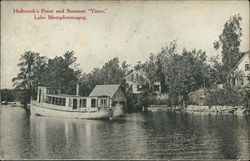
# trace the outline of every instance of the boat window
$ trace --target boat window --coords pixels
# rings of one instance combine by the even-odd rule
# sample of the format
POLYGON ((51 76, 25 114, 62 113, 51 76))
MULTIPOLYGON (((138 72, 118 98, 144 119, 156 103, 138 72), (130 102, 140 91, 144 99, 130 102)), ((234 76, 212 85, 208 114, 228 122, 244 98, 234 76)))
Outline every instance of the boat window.
POLYGON ((57 98, 57 105, 60 105, 60 98, 57 98))
POLYGON ((49 103, 49 96, 46 96, 46 101, 44 102, 49 103))
POLYGON ((91 99, 91 107, 96 107, 96 99, 91 99))
POLYGON ((58 98, 58 105, 61 105, 62 101, 62 98, 58 98))
POLYGON ((62 98, 62 100, 61 105, 64 106, 65 106, 66 99, 64 98, 62 98))
POLYGON ((75 97, 73 100, 73 109, 77 109, 77 99, 75 97))
POLYGON ((52 97, 52 104, 55 104, 55 97, 52 97))
POLYGON ((55 97, 55 103, 57 106, 59 102, 57 97, 55 97))
POLYGON ((80 99, 80 107, 86 107, 86 99, 80 99))
POLYGON ((57 105, 64 106, 66 105, 66 98, 62 98, 56 97, 46 96, 46 103, 57 105))

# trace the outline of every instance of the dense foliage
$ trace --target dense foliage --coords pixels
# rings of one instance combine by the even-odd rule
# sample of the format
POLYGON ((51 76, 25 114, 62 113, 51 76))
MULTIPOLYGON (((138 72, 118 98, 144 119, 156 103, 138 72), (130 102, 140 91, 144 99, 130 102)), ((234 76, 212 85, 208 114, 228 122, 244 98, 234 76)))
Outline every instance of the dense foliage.
POLYGON ((49 59, 47 65, 45 76, 43 83, 45 86, 52 87, 58 89, 60 89, 63 93, 70 94, 75 94, 76 90, 76 86, 81 73, 80 70, 77 69, 76 58, 73 51, 69 52, 67 52, 62 56, 64 57, 56 57, 53 59, 49 59))
POLYGON ((241 105, 245 105, 246 107, 247 99, 248 99, 246 93, 243 92, 235 88, 227 87, 228 88, 212 90, 207 92, 207 95, 205 101, 205 105, 211 106, 222 105, 237 106, 241 105))
POLYGON ((205 52, 200 50, 196 50, 188 51, 184 49, 181 53, 177 52, 176 49, 177 43, 174 41, 164 48, 157 54, 151 54, 148 61, 143 65, 145 71, 148 75, 151 81, 158 80, 161 82, 163 91, 169 93, 170 104, 174 105, 179 104, 185 103, 187 100, 188 93, 196 90, 200 88, 206 88, 210 87, 213 82, 211 82, 212 73, 212 68, 206 63, 207 57, 205 52))
POLYGON ((121 84, 125 75, 128 65, 124 62, 123 61, 122 66, 120 66, 118 58, 112 58, 114 59, 110 60, 106 63, 105 63, 101 69, 97 68, 96 68, 91 72, 86 74, 85 72, 78 82, 80 82, 81 94, 86 96, 89 95, 89 94, 95 86, 95 85, 110 84, 121 84))
POLYGON ((31 97, 36 97, 37 89, 38 86, 47 86, 56 88, 61 90, 66 93, 70 94, 74 94, 77 81, 80 76, 80 71, 77 69, 76 58, 73 51, 67 52, 61 57, 56 57, 53 59, 49 59, 46 57, 42 56, 38 53, 28 51, 21 55, 20 62, 17 66, 21 69, 17 76, 12 80, 16 89, 25 89, 26 91, 24 100, 27 101, 31 97))

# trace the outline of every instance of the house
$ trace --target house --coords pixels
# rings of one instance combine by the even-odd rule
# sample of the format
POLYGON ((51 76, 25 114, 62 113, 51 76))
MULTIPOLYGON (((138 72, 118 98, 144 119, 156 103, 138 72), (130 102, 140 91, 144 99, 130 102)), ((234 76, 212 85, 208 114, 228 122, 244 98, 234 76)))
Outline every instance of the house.
POLYGON ((143 87, 147 87, 148 89, 150 82, 150 81, 146 76, 145 72, 141 71, 137 71, 135 70, 131 72, 126 76, 125 76, 124 80, 125 80, 127 88, 127 90, 131 91, 133 93, 138 93, 142 92, 143 87))
POLYGON ((124 108, 126 108, 127 104, 127 100, 125 95, 122 90, 119 84, 114 84, 116 85, 96 85, 95 87, 90 94, 89 97, 100 97, 102 98, 98 100, 97 104, 102 106, 108 106, 110 105, 115 106, 120 105, 124 108))
POLYGON ((249 82, 250 84, 250 51, 247 51, 242 57, 236 66, 228 73, 227 78, 227 82, 232 86, 245 87, 249 82))
POLYGON ((142 92, 144 88, 148 89, 151 89, 155 91, 155 93, 161 93, 161 85, 160 81, 156 80, 152 81, 148 78, 145 72, 138 70, 132 70, 128 75, 124 77, 125 83, 126 81, 127 90, 132 91, 130 92, 135 93, 137 94, 142 92))

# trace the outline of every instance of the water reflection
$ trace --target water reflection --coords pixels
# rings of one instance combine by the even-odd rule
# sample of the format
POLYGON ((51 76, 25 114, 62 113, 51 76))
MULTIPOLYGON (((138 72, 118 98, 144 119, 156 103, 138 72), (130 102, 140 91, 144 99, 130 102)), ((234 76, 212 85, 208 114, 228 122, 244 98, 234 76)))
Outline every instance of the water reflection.
POLYGON ((102 158, 107 159, 183 159, 249 159, 250 143, 250 122, 249 117, 228 115, 219 115, 178 113, 166 112, 129 114, 117 121, 103 120, 60 119, 59 118, 36 116, 27 117, 26 113, 21 108, 1 108, 0 115, 0 144, 0 157, 7 159, 37 158, 48 159, 62 158, 87 159, 98 159, 102 158))

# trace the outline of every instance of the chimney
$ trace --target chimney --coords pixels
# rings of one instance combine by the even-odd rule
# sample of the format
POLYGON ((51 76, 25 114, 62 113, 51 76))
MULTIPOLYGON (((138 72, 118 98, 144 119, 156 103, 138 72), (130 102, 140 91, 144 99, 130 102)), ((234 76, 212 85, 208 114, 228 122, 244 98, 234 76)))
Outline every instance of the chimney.
POLYGON ((79 96, 79 83, 77 83, 76 91, 76 95, 79 96))

